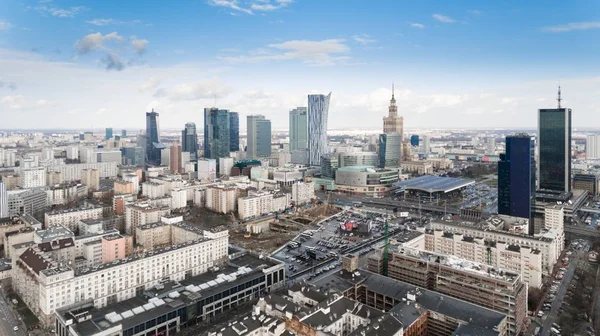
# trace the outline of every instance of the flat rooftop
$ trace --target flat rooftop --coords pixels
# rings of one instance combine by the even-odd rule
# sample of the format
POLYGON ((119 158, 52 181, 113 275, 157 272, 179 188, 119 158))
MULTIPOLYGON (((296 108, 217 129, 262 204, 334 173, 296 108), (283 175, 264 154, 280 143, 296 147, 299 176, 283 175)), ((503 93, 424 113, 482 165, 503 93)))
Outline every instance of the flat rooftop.
POLYGON ((394 187, 400 187, 409 190, 415 190, 427 192, 440 192, 447 193, 467 186, 475 183, 475 181, 466 179, 427 175, 423 176, 398 182, 394 183, 394 187))

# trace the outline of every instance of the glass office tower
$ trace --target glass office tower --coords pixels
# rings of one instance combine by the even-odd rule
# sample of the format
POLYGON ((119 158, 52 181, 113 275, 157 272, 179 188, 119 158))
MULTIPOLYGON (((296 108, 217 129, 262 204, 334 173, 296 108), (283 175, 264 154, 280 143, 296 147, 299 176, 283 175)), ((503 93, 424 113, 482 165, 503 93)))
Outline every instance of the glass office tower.
POLYGON ((187 122, 185 126, 184 130, 182 130, 182 144, 181 148, 182 152, 186 152, 190 153, 190 161, 197 161, 198 155, 198 144, 197 137, 196 124, 192 122, 187 122))
POLYGON ((308 119, 308 141, 309 165, 314 166, 320 166, 321 156, 328 152, 327 147, 327 129, 328 113, 331 95, 331 92, 327 95, 317 94, 308 95, 308 119))
POLYGON ((540 109, 538 113, 538 145, 539 149, 538 170, 538 189, 571 192, 571 109, 563 108, 556 109, 540 109))
POLYGON ((159 117, 159 113, 154 112, 154 108, 151 112, 147 112, 146 115, 146 162, 151 165, 160 165, 161 161, 161 151, 164 147, 160 142, 159 117))
POLYGON ((506 152, 501 154, 498 164, 498 214, 506 215, 529 219, 529 234, 533 234, 533 223, 535 192, 535 147, 533 139, 527 134, 519 134, 506 137, 506 152))
POLYGON ((289 135, 290 139, 289 146, 289 151, 291 152, 298 149, 308 149, 308 136, 307 113, 307 107, 297 107, 289 112, 289 135))
POLYGON ((230 128, 230 150, 231 152, 235 152, 239 151, 239 116, 237 112, 229 112, 230 128))
POLYGON ((217 159, 230 156, 230 115, 229 111, 216 108, 205 108, 204 129, 204 158, 217 159))
POLYGON ((390 133, 386 134, 384 133, 379 135, 379 148, 378 159, 380 168, 396 168, 400 167, 401 157, 401 138, 400 134, 396 133, 390 133))

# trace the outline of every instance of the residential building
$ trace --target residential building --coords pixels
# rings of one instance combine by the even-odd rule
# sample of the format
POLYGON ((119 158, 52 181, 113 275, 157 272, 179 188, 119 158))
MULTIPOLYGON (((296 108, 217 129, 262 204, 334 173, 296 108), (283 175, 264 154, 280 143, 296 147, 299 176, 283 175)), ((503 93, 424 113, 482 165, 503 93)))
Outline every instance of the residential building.
POLYGON ((229 157, 231 145, 230 118, 230 113, 228 110, 224 110, 213 107, 213 108, 204 108, 204 158, 217 159, 223 157, 229 157))
POLYGON ((23 188, 35 188, 42 187, 46 186, 46 167, 38 167, 36 168, 31 168, 21 169, 20 172, 19 185, 23 188))
MULTIPOLYGON (((517 335, 525 330, 527 315, 527 298, 528 288, 518 273, 504 269, 500 269, 446 255, 423 251, 402 246, 393 245, 388 247, 389 253, 387 271, 389 277, 476 304, 499 312, 508 316, 508 335, 517 335)), ((369 259, 369 270, 377 273, 381 273, 383 260, 382 250, 378 250, 376 254, 369 259)))
POLYGON ((0 167, 14 167, 16 162, 16 151, 14 150, 9 150, 2 148, 0 148, 0 167))
POLYGON ((382 195, 390 190, 392 186, 392 184, 399 181, 399 169, 382 169, 371 166, 349 166, 347 167, 342 167, 337 169, 335 178, 336 190, 351 193, 355 193, 371 195, 382 195))
POLYGON ((238 218, 242 220, 259 217, 274 212, 282 212, 288 207, 291 200, 291 196, 292 195, 278 192, 260 192, 250 191, 246 197, 242 197, 238 199, 238 218))
POLYGON ((113 186, 114 194, 116 195, 131 194, 135 194, 134 187, 134 183, 129 181, 119 180, 118 180, 114 182, 114 188, 113 186))
POLYGON ((88 186, 74 182, 65 182, 60 184, 54 185, 46 189, 47 199, 47 205, 57 205, 66 204, 75 200, 80 197, 86 197, 88 192, 88 186))
POLYGON ((537 176, 537 185, 539 189, 571 192, 571 116, 572 110, 568 108, 562 108, 560 105, 560 87, 559 90, 559 106, 555 109, 540 109, 538 112, 538 136, 537 140, 538 144, 537 176))
POLYGON ((305 182, 297 181, 292 184, 292 191, 291 198, 295 205, 299 205, 306 204, 312 201, 315 197, 314 186, 313 182, 305 182))
POLYGON ((160 151, 160 165, 163 166, 167 167, 170 171, 170 155, 171 153, 170 148, 165 148, 160 151))
POLYGON ((48 167, 48 171, 56 171, 62 173, 64 181, 77 181, 81 179, 83 169, 97 169, 99 172, 100 178, 113 178, 117 177, 118 173, 118 162, 101 162, 99 163, 92 163, 70 164, 53 165, 48 167))
POLYGON ((320 166, 320 162, 322 155, 328 153, 327 126, 328 116, 331 94, 330 92, 328 95, 316 94, 312 94, 308 95, 308 106, 307 110, 308 130, 308 143, 309 165, 314 166, 320 166))
POLYGON ((79 221, 85 219, 98 219, 102 218, 102 207, 95 207, 91 206, 91 207, 74 208, 66 210, 58 210, 50 212, 45 213, 44 218, 44 224, 46 228, 53 226, 62 225, 73 231, 77 231, 78 223, 79 221))
POLYGON ((4 182, 0 181, 0 218, 5 218, 9 217, 8 194, 8 192, 6 186, 4 182))
POLYGON ((176 188, 171 190, 171 208, 172 210, 176 210, 181 209, 187 207, 187 196, 188 190, 180 188, 176 188))
POLYGON ((308 130, 307 107, 297 107, 289 112, 289 151, 292 152, 298 149, 308 149, 308 130))
POLYGON ((59 184, 63 182, 64 180, 61 172, 48 171, 47 173, 46 180, 47 186, 51 186, 59 184))
POLYGON ((145 141, 146 145, 146 162, 150 165, 156 166, 160 165, 161 157, 160 153, 163 148, 164 150, 164 145, 160 142, 160 137, 159 114, 153 110, 150 112, 146 112, 146 137, 145 141))
POLYGON ((165 280, 178 281, 204 273, 214 266, 222 264, 227 258, 228 231, 213 232, 205 231, 203 238, 166 248, 155 250, 150 254, 134 255, 127 259, 99 265, 98 267, 76 270, 53 259, 48 253, 35 248, 29 248, 17 261, 17 270, 14 274, 15 292, 20 295, 27 306, 40 320, 46 326, 52 324, 54 312, 58 309, 69 307, 78 304, 92 303, 98 309, 133 298, 161 283, 165 280))
POLYGON ((142 195, 151 199, 164 197, 166 195, 165 188, 165 184, 149 181, 142 183, 142 195))
POLYGON ((96 162, 100 163, 101 162, 116 162, 117 164, 121 164, 122 162, 122 152, 119 150, 113 150, 103 149, 105 150, 100 150, 94 151, 94 152, 96 156, 96 162))
POLYGON ((86 169, 82 169, 81 172, 81 182, 87 186, 88 186, 88 189, 92 191, 99 190, 100 186, 100 175, 98 169, 90 168, 86 169))
POLYGON ((434 170, 433 169, 433 165, 431 161, 425 160, 419 161, 404 161, 401 163, 402 171, 405 173, 411 173, 417 175, 432 175, 434 170))
POLYGON ((167 216, 162 218, 159 222, 142 225, 137 228, 135 238, 136 244, 146 251, 151 251, 155 249, 186 243, 186 242, 198 239, 203 237, 203 231, 199 228, 195 226, 187 225, 183 220, 182 216, 167 216))
POLYGON ((123 259, 127 257, 126 252, 126 248, 127 242, 125 237, 119 234, 112 234, 114 235, 103 236, 101 244, 102 256, 102 264, 109 263, 114 261, 123 259))
POLYGON ((125 173, 122 178, 124 182, 131 183, 132 183, 133 187, 133 194, 137 195, 139 192, 139 179, 137 174, 133 173, 125 173))
POLYGON ((230 140, 230 152, 236 152, 240 151, 239 130, 239 114, 236 112, 231 112, 230 110, 229 114, 229 118, 230 140))
POLYGON ((247 158, 269 157, 271 154, 271 121, 267 119, 262 115, 249 115, 247 118, 247 137, 248 141, 246 155, 247 158))
POLYGON ((423 145, 422 151, 424 154, 428 154, 431 153, 430 136, 428 135, 424 135, 426 136, 423 136, 423 145))
POLYGON ((169 206, 159 207, 154 207, 147 203, 139 203, 135 204, 129 204, 125 205, 125 232, 130 235, 136 237, 136 228, 144 224, 159 222, 161 217, 168 215, 171 211, 169 206))
POLYGON ((593 134, 591 135, 587 135, 586 140, 586 158, 591 159, 600 159, 600 134, 593 134))
POLYGON ((190 161, 197 161, 198 157, 198 141, 197 137, 196 124, 192 122, 185 123, 185 127, 182 131, 181 149, 183 153, 184 152, 190 153, 190 161))
POLYGON ((384 123, 383 128, 383 133, 387 134, 388 133, 398 133, 400 136, 401 142, 404 136, 403 131, 403 117, 398 115, 398 109, 394 95, 394 86, 392 86, 392 96, 388 110, 388 116, 383 118, 384 123))
POLYGON ((235 186, 218 185, 214 186, 207 186, 206 191, 205 207, 211 210, 216 212, 225 214, 231 212, 235 212, 237 209, 238 190, 235 186))
MULTIPOLYGON (((217 178, 217 164, 215 159, 208 159, 199 159, 197 163, 197 171, 199 180, 213 180, 217 178)), ((219 158, 220 160, 224 158, 219 158)))
POLYGON ((558 232, 564 232, 564 217, 565 219, 564 209, 563 205, 556 204, 552 204, 545 207, 544 220, 544 225, 545 229, 550 230, 554 230, 558 232))
POLYGON ((535 187, 535 146, 532 138, 526 134, 517 134, 516 136, 506 136, 506 152, 500 155, 500 160, 498 163, 498 214, 499 214, 529 219, 529 225, 528 234, 534 234, 534 217, 535 187))
POLYGON ((496 138, 494 137, 488 137, 486 141, 486 154, 491 155, 495 155, 496 151, 496 138))
POLYGON ((108 140, 112 138, 113 136, 113 129, 111 128, 106 128, 105 131, 105 139, 108 140))
POLYGON ((385 133, 379 135, 379 139, 378 168, 399 168, 401 161, 401 147, 402 139, 399 133, 385 133))
POLYGON ((232 173, 231 172, 232 167, 233 169, 234 159, 230 157, 225 157, 227 158, 219 158, 218 165, 218 173, 219 177, 224 176, 228 176, 232 173))

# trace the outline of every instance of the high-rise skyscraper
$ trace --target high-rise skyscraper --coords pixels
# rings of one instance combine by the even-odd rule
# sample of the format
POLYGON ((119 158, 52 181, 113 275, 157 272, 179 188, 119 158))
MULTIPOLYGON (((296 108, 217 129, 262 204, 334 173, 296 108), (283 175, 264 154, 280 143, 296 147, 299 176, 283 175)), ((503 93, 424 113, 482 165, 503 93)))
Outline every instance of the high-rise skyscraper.
POLYGON ((498 213, 501 214, 529 219, 529 228, 528 233, 533 234, 534 221, 533 221, 535 194, 535 145, 533 139, 527 134, 519 134, 506 137, 506 152, 500 155, 500 160, 498 164, 498 213))
POLYGON ((404 139, 403 134, 403 117, 398 115, 398 109, 394 95, 394 87, 392 84, 392 96, 388 110, 388 116, 383 118, 384 123, 383 126, 383 133, 398 133, 402 139, 404 139))
POLYGON ((384 133, 379 135, 379 148, 378 159, 380 168, 396 168, 400 167, 401 157, 401 147, 402 143, 400 135, 397 133, 390 133, 386 134, 384 133))
POLYGON ((586 158, 596 159, 600 158, 600 136, 599 134, 596 134, 592 135, 588 135, 586 139, 586 158))
POLYGON ((291 152, 298 149, 308 149, 308 132, 307 107, 297 107, 289 112, 289 151, 291 152))
POLYGON ((185 123, 185 127, 182 131, 182 151, 190 153, 190 161, 197 161, 198 157, 198 142, 197 137, 196 124, 192 122, 185 123))
POLYGON ((270 157, 271 153, 271 121, 260 115, 249 115, 247 118, 247 137, 248 141, 247 146, 247 151, 246 158, 270 157))
POLYGON ((414 135, 411 136, 410 141, 410 145, 414 147, 418 147, 419 145, 419 135, 414 134, 414 135))
POLYGON ((164 145, 160 141, 159 115, 153 108, 151 112, 146 112, 146 162, 151 165, 160 165, 161 159, 161 150, 164 149, 164 145))
POLYGON ((308 117, 308 141, 309 165, 314 166, 320 166, 320 157, 328 152, 327 147, 327 129, 328 113, 331 95, 331 91, 328 95, 318 94, 314 94, 308 95, 308 107, 307 111, 308 117))
POLYGON ((105 136, 106 140, 108 140, 112 138, 113 136, 113 128, 106 128, 105 131, 105 136))
POLYGON ((423 136, 423 151, 425 154, 429 154, 431 152, 430 143, 430 138, 427 134, 426 136, 423 136))
POLYGON ((126 138, 127 136, 127 132, 124 128, 122 131, 121 129, 121 138, 126 138))
POLYGON ((216 159, 224 157, 229 157, 231 145, 230 140, 230 114, 228 110, 224 110, 213 107, 214 108, 205 108, 204 129, 204 158, 216 159))
POLYGON ((236 152, 240 150, 239 147, 240 142, 239 139, 239 114, 236 112, 229 112, 230 128, 230 152, 236 152))
POLYGON ((538 171, 537 176, 538 181, 537 185, 539 189, 558 191, 571 191, 571 118, 572 110, 568 108, 561 108, 561 92, 559 86, 558 97, 558 108, 554 109, 540 109, 538 112, 538 140, 539 158, 537 162, 538 171))
POLYGON ((170 165, 169 165, 172 173, 176 174, 177 173, 181 173, 182 169, 181 146, 177 144, 172 144, 170 148, 170 165))
POLYGON ((145 166, 145 147, 136 146, 138 147, 123 147, 120 149, 122 154, 122 164, 124 165, 145 166))
POLYGON ((4 182, 0 181, 0 218, 4 218, 9 217, 8 199, 8 195, 6 186, 4 182))

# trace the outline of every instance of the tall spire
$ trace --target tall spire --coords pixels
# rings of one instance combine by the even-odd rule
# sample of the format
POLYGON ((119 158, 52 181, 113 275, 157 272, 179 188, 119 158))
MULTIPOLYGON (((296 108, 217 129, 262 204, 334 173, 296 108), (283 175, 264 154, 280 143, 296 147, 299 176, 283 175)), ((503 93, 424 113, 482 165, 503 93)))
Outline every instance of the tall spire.
POLYGON ((561 103, 562 99, 561 96, 561 89, 560 84, 559 82, 558 91, 558 99, 557 97, 558 105, 559 110, 561 107, 561 103))
POLYGON ((394 99, 394 83, 392 83, 392 99, 394 99))

